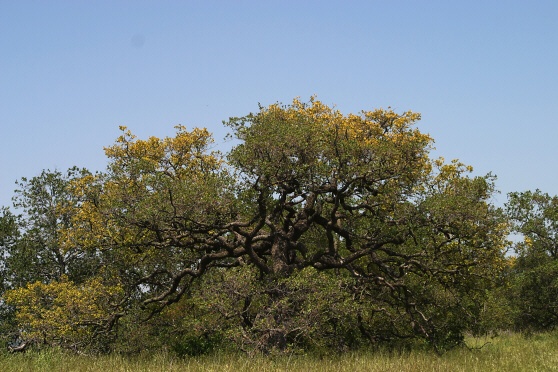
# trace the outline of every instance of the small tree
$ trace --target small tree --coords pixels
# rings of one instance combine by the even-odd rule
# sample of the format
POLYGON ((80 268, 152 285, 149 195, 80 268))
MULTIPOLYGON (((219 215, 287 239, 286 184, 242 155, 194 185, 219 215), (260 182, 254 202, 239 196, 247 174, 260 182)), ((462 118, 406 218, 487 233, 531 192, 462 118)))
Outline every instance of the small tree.
POLYGON ((95 253, 82 249, 80 245, 68 246, 63 246, 62 236, 71 226, 72 215, 79 206, 80 202, 68 188, 72 180, 83 177, 88 171, 71 168, 64 174, 58 171, 43 171, 40 175, 30 179, 24 178, 17 183, 18 188, 13 199, 15 208, 22 214, 11 219, 17 234, 11 236, 11 242, 3 245, 4 263, 4 275, 3 279, 7 288, 14 288, 24 286, 28 283, 39 281, 46 283, 59 280, 64 275, 74 281, 80 282, 92 276, 101 265, 95 253))
POLYGON ((546 330, 554 328, 558 323, 558 198, 537 190, 518 193, 510 193, 507 205, 507 211, 515 230, 524 239, 519 241, 515 245, 515 251, 517 255, 513 269, 511 300, 518 312, 515 318, 517 328, 524 330, 546 330))

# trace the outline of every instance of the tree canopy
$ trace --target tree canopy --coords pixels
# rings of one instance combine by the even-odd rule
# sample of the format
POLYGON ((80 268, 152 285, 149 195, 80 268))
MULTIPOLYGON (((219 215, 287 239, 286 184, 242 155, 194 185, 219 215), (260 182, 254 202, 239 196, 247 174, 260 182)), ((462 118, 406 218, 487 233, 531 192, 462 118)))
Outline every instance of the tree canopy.
MULTIPOLYGON (((471 176, 472 167, 429 157, 434 139, 414 127, 421 115, 381 109, 345 115, 312 97, 308 103, 296 99, 289 105, 274 104, 242 117, 225 122, 237 144, 226 155, 214 150, 213 139, 207 129, 176 127, 175 137, 138 139, 125 126, 115 143, 105 149, 109 162, 106 172, 73 171, 68 177, 46 173, 24 184, 19 203, 26 208, 21 233, 38 245, 31 251, 34 256, 43 251, 53 260, 39 263, 33 277, 10 280, 5 300, 15 309, 16 318, 27 337, 43 336, 52 343, 79 345, 101 335, 119 336, 116 326, 138 333, 145 322, 161 322, 182 337, 231 339, 240 348, 265 351, 312 347, 344 348, 370 343, 419 338, 441 350, 461 343, 465 332, 477 321, 485 296, 503 269, 508 227, 503 211, 490 203, 495 191, 494 176, 471 176), (74 303, 72 317, 60 316, 56 326, 34 304, 48 296, 51 314, 74 303), (68 334, 68 327, 90 327, 88 332, 68 334)), ((14 264, 26 262, 14 247, 9 254, 14 264)), ((9 228, 10 218, 3 216, 2 231, 9 228)), ((17 238, 17 248, 26 239, 17 238)))

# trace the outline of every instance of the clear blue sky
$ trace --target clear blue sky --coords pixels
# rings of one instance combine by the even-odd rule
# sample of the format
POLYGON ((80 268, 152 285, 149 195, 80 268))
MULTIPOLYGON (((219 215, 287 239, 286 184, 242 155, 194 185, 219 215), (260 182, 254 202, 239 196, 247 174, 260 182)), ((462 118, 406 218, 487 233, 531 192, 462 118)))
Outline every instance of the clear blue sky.
POLYGON ((173 135, 175 124, 207 127, 220 143, 225 133, 220 121, 257 110, 258 103, 289 102, 296 96, 306 99, 315 93, 326 104, 334 104, 345 113, 390 106, 398 111, 412 110, 423 114, 418 127, 436 139, 436 154, 472 165, 478 175, 492 172, 498 176, 497 187, 503 192, 495 201, 503 203, 507 192, 539 188, 551 194, 558 194, 558 113, 558 1, 470 1, 284 1, 99 1, 46 1, 0 0, 0 205, 9 205, 16 179, 38 175, 43 168, 64 170, 74 165, 102 171, 106 165, 103 149, 119 135, 118 125, 125 125, 141 137, 173 135))

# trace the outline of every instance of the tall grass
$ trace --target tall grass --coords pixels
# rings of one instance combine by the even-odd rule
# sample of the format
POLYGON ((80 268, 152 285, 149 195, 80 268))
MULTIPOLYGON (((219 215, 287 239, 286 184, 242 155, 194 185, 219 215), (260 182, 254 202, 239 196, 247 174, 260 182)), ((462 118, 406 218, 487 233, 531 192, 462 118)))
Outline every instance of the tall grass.
POLYGON ((101 371, 105 372, 118 371, 279 371, 303 371, 307 372, 332 371, 468 371, 558 371, 558 333, 548 333, 527 337, 517 334, 506 334, 496 338, 468 339, 468 348, 460 348, 441 355, 425 351, 411 351, 398 354, 387 352, 358 352, 324 357, 297 355, 277 357, 268 357, 260 356, 252 358, 242 355, 219 354, 193 358, 179 359, 167 353, 129 357, 114 355, 96 357, 73 355, 54 350, 21 354, 12 354, 0 353, 0 372, 29 371, 101 371))

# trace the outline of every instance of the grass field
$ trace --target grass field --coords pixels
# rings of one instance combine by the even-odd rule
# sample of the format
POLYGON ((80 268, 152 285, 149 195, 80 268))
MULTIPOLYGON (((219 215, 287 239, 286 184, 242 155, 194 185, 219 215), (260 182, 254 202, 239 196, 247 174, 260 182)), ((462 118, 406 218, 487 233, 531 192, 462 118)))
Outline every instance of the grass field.
POLYGON ((451 351, 440 356, 434 353, 414 351, 396 355, 385 352, 366 353, 361 352, 321 358, 309 356, 287 356, 271 358, 261 357, 252 358, 242 355, 230 355, 220 354, 195 358, 179 359, 163 353, 157 355, 128 358, 117 355, 93 357, 66 354, 56 351, 47 351, 39 353, 13 354, 0 353, 0 372, 23 371, 101 371, 105 372, 118 371, 274 371, 352 371, 505 371, 558 371, 558 332, 531 336, 527 338, 516 334, 503 335, 496 338, 468 339, 468 345, 473 349, 463 348, 451 351))

